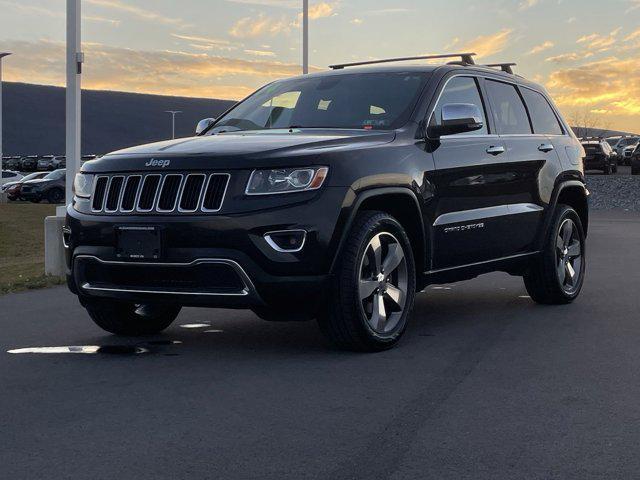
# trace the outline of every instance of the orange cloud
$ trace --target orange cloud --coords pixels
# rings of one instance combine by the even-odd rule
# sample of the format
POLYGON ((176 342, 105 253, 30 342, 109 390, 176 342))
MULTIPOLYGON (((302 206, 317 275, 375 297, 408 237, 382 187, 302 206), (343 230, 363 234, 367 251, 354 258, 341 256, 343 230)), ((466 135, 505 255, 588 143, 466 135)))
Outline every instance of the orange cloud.
POLYGON ((479 57, 491 56, 504 50, 505 49, 513 31, 512 29, 504 29, 494 34, 479 36, 465 44, 463 50, 476 52, 479 57))

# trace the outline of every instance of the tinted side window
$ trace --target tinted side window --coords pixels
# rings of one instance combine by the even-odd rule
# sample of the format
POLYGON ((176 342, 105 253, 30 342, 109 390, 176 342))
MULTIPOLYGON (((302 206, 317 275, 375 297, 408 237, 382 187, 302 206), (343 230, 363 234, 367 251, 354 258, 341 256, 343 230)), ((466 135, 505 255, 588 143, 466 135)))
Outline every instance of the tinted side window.
POLYGON ((488 80, 486 84, 491 100, 495 122, 500 134, 532 134, 531 129, 525 107, 514 85, 488 80))
POLYGON ((563 134, 563 131, 554 112, 546 99, 539 93, 524 87, 521 91, 527 105, 533 125, 534 133, 538 134, 557 135, 563 134))
POLYGON ((2 173, 2 178, 11 178, 16 177, 16 174, 12 172, 4 171, 2 173))
POLYGON ((476 80, 471 77, 453 77, 446 85, 434 110, 431 120, 431 126, 441 125, 442 115, 442 107, 447 104, 460 103, 464 103, 477 105, 482 113, 483 121, 483 128, 472 132, 465 133, 464 135, 480 135, 488 133, 486 117, 484 108, 476 80))

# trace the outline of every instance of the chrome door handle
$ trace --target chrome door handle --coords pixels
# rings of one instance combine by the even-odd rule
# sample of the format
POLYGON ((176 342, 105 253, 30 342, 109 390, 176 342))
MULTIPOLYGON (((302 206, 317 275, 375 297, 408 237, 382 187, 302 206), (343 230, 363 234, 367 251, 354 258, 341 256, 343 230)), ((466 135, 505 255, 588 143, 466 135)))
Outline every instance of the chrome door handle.
POLYGON ((551 144, 543 144, 538 147, 538 149, 539 151, 544 152, 546 153, 554 150, 554 146, 551 144))
POLYGON ((486 151, 488 154, 496 156, 506 152, 505 147, 501 146, 490 146, 486 151))

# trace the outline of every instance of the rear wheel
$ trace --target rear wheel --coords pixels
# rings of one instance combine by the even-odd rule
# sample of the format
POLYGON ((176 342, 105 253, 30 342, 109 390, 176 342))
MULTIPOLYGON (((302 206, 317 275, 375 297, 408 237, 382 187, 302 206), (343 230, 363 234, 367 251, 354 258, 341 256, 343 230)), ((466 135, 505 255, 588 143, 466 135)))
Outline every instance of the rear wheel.
POLYGON ((582 288, 586 268, 585 255, 585 236, 580 218, 574 209, 566 205, 559 205, 551 228, 540 256, 535 260, 528 272, 524 277, 525 286, 532 299, 538 303, 547 304, 564 304, 572 302, 579 294, 582 288))
POLYGON ((50 204, 57 204, 61 203, 64 197, 64 193, 62 189, 57 188, 53 188, 55 189, 50 190, 47 195, 47 199, 50 204))
POLYGON ((399 222, 385 212, 366 211, 357 216, 338 264, 336 281, 333 287, 326 307, 319 316, 320 327, 331 342, 340 348, 359 351, 380 351, 393 347, 399 340, 406 329, 415 298, 416 278, 412 248, 408 236, 399 222))
POLYGON ((604 175, 610 175, 611 173, 611 167, 610 165, 606 165, 603 170, 604 175))
POLYGON ((177 306, 143 305, 109 299, 94 299, 82 298, 81 302, 94 322, 101 328, 110 333, 123 336, 133 336, 148 335, 158 333, 168 328, 180 312, 181 307, 177 306))

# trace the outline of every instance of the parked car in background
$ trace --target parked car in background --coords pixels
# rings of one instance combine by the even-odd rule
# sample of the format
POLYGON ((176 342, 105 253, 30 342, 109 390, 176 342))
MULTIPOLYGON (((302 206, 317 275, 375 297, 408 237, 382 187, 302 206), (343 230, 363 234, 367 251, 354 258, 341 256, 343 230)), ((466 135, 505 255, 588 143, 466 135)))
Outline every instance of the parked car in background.
POLYGON ((631 162, 631 171, 632 175, 640 175, 640 143, 635 149, 632 155, 631 162))
POLYGON ((627 146, 627 147, 624 148, 622 158, 623 158, 623 162, 627 165, 631 165, 633 155, 638 146, 638 143, 627 146))
POLYGON ((60 169, 52 172, 40 179, 31 180, 23 183, 21 188, 20 197, 27 200, 37 203, 43 200, 46 200, 53 204, 61 203, 64 199, 65 193, 65 187, 66 169, 60 169))
POLYGON ((585 170, 601 170, 606 175, 617 172, 617 156, 613 154, 613 150, 609 143, 600 139, 585 139, 581 142, 585 151, 584 166, 585 170))
POLYGON ((0 188, 5 186, 5 184, 20 180, 23 176, 23 175, 17 172, 9 170, 2 170, 0 177, 0 188))
POLYGON ((53 160, 54 156, 52 155, 48 155, 44 156, 40 156, 37 162, 37 168, 35 168, 39 171, 51 171, 55 170, 53 167, 53 160))
POLYGON ((42 178, 49 174, 46 172, 34 172, 23 177, 16 181, 10 182, 7 183, 0 188, 4 193, 7 193, 8 199, 12 201, 19 200, 20 198, 21 188, 23 183, 28 181, 42 178))
POLYGON ((52 160, 52 166, 53 166, 52 170, 54 170, 66 168, 66 156, 54 156, 52 160))
POLYGON ((624 151, 627 147, 638 144, 640 140, 640 137, 633 136, 631 137, 625 137, 620 139, 615 148, 618 155, 624 163, 626 165, 630 165, 631 157, 625 157, 624 151))
POLYGON ((29 172, 36 171, 38 162, 38 156, 26 156, 21 158, 20 163, 20 170, 25 172, 29 172))
POLYGON ((95 154, 86 154, 88 155, 83 155, 81 158, 81 163, 83 163, 87 161, 95 160, 95 159, 99 158, 99 156, 95 154))
POLYGON ((617 145, 623 137, 619 136, 612 136, 614 137, 609 137, 604 140, 615 150, 617 145))
POLYGON ((10 157, 6 157, 3 161, 3 165, 2 165, 4 169, 16 171, 20 170, 20 161, 21 157, 19 156, 12 156, 10 157))

